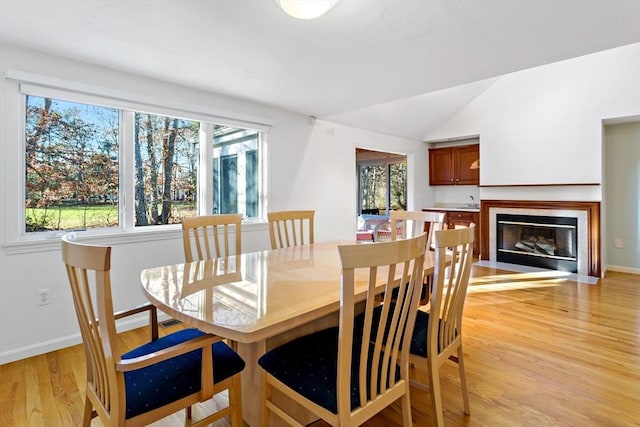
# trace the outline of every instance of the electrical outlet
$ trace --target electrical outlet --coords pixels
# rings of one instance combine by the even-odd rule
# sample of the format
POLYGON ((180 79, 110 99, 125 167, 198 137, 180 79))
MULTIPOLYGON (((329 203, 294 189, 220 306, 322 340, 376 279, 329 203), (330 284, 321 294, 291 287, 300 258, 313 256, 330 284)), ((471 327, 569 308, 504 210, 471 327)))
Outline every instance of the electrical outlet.
POLYGON ((50 303, 50 291, 47 287, 46 289, 39 289, 37 293, 37 305, 45 305, 50 303))

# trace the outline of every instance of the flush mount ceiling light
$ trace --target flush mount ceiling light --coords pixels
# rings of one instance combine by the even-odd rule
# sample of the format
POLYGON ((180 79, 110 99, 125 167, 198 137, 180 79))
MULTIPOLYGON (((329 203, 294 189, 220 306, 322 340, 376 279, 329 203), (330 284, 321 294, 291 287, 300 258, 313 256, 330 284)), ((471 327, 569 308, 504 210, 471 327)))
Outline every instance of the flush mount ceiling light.
POLYGON ((334 6, 337 0, 275 0, 278 5, 288 14, 299 19, 311 19, 316 18, 324 14, 334 6))

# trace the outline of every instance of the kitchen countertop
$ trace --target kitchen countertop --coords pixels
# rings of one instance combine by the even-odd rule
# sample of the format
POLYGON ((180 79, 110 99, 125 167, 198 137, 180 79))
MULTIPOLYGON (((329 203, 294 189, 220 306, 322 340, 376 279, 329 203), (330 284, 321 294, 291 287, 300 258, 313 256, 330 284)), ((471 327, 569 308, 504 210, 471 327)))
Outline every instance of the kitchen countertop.
POLYGON ((470 207, 465 205, 445 204, 441 204, 443 205, 437 204, 439 205, 424 208, 424 209, 435 210, 457 211, 474 212, 478 212, 480 211, 479 207, 470 207))

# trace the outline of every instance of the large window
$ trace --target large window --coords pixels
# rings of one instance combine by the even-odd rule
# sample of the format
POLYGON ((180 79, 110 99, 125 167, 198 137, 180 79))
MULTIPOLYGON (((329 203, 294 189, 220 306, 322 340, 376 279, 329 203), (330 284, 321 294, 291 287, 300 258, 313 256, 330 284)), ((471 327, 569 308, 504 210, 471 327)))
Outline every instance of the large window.
POLYGON ((29 234, 62 230, 121 229, 180 223, 182 217, 216 213, 241 213, 247 218, 259 218, 261 214, 261 175, 260 156, 264 139, 264 131, 164 115, 113 108, 41 96, 25 95, 25 131, 24 232, 29 234), (133 195, 133 203, 127 203, 127 195, 133 195))

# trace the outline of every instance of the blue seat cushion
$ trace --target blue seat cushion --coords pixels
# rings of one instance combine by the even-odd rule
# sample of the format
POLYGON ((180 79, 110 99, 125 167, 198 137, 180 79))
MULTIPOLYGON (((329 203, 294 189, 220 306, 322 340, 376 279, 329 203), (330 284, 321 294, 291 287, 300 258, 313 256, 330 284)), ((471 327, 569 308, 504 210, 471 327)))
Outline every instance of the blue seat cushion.
POLYGON ((427 330, 429 319, 429 314, 418 309, 416 318, 411 342, 410 349, 410 353, 426 358, 427 356, 427 330))
MULTIPOLYGON (((337 380, 338 328, 334 327, 301 337, 269 351, 258 360, 258 364, 270 374, 301 395, 337 415, 337 380)), ((351 411, 361 406, 359 394, 359 377, 358 366, 361 346, 357 343, 361 340, 354 339, 354 344, 352 354, 351 379, 351 411)), ((400 379, 400 368, 396 366, 395 375, 396 381, 400 379)), ((367 368, 367 379, 371 377, 370 367, 367 368)), ((369 348, 369 354, 373 354, 374 348, 372 344, 369 348)), ((367 380, 367 391, 371 388, 367 380)))
MULTIPOLYGON (((202 350, 196 350, 141 369, 124 373, 126 394, 126 418, 128 419, 170 403, 200 391, 201 387, 201 368, 202 350)), ((220 382, 242 371, 246 363, 226 344, 220 341, 213 344, 213 369, 214 383, 220 382)), ((122 355, 122 359, 129 359, 149 354, 184 342, 205 334, 197 329, 184 329, 138 347, 122 355)))

